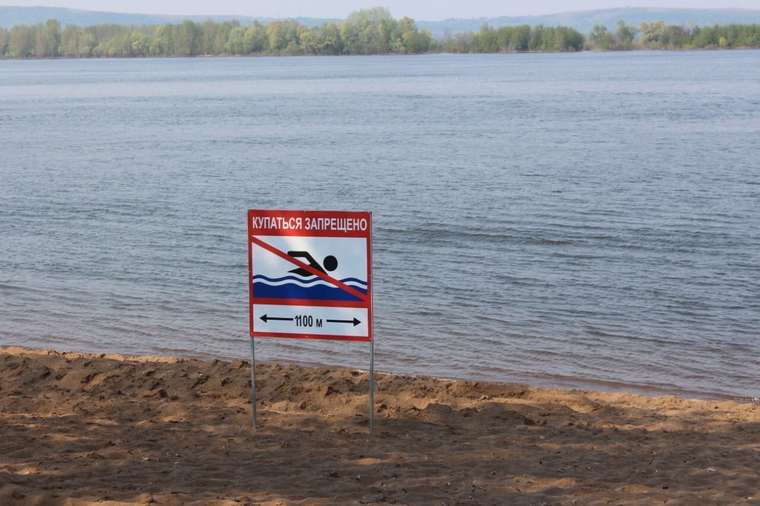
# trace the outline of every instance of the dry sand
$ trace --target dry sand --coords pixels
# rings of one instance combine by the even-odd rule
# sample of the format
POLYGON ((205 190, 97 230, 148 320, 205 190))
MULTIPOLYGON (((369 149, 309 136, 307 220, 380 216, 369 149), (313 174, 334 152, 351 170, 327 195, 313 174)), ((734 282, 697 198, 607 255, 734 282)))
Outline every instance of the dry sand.
POLYGON ((378 382, 376 435, 367 437, 367 379, 364 373, 343 369, 264 364, 258 368, 260 429, 254 436, 250 428, 250 374, 249 363, 67 353, 0 347, 0 505, 31 504, 441 504, 453 505, 656 504, 760 504, 760 408, 758 404, 531 388, 522 386, 381 375, 378 382))

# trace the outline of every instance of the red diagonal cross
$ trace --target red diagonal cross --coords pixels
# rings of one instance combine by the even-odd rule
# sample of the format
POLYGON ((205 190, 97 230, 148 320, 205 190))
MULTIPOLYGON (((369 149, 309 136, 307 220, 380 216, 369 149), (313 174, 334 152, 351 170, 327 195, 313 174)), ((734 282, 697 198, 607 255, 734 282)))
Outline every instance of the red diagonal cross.
POLYGON ((309 265, 302 262, 254 236, 250 237, 251 242, 308 272, 341 289, 364 302, 368 302, 368 295, 362 293, 350 286, 309 265))

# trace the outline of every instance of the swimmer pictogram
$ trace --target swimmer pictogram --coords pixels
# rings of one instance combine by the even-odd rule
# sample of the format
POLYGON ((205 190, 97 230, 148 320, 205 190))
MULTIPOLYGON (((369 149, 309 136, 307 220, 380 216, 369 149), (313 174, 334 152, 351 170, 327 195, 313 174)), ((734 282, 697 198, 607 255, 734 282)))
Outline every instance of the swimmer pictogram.
MULTIPOLYGON (((310 266, 324 273, 328 271, 333 271, 338 267, 338 262, 335 256, 331 255, 325 256, 322 266, 313 258, 309 252, 305 251, 289 251, 288 255, 294 258, 305 258, 310 266)), ((311 276, 309 272, 299 267, 291 270, 289 272, 305 277, 311 276)))

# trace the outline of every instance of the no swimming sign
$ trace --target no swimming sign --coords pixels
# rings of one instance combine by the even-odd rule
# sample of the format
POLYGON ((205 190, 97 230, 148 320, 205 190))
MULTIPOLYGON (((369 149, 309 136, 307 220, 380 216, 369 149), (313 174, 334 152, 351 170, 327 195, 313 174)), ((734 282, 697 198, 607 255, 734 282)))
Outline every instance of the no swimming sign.
POLYGON ((252 360, 252 422, 256 428, 255 337, 318 339, 368 342, 370 350, 369 385, 369 429, 371 434, 374 426, 374 346, 372 322, 372 218, 370 212, 268 210, 248 210, 249 314, 252 360))
POLYGON ((366 212, 322 211, 248 210, 250 323, 250 337, 268 337, 368 341, 372 341, 371 213, 366 212))

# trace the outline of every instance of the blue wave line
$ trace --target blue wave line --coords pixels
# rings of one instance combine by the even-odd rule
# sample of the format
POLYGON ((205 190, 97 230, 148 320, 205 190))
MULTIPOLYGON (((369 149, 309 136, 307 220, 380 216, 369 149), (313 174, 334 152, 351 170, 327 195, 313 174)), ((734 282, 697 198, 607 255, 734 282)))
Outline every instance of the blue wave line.
POLYGON ((367 282, 363 280, 356 278, 352 277, 348 277, 348 278, 341 279, 340 281, 344 283, 349 282, 349 281, 358 283, 366 286, 367 284, 367 282))
MULTIPOLYGON (((271 298, 325 300, 341 300, 358 301, 360 299, 344 291, 340 288, 320 285, 309 287, 305 287, 293 284, 288 284, 277 286, 271 286, 259 281, 253 284, 254 297, 271 298)), ((367 289, 358 288, 354 288, 361 293, 367 293, 367 289)))
MULTIPOLYGON (((264 275, 258 274, 253 276, 253 280, 263 280, 271 282, 278 282, 286 280, 291 280, 299 282, 308 283, 321 279, 320 277, 314 276, 306 279, 298 277, 292 276, 286 276, 278 278, 270 278, 264 275)), ((350 277, 339 280, 344 283, 351 281, 367 286, 366 282, 357 278, 350 277)))

